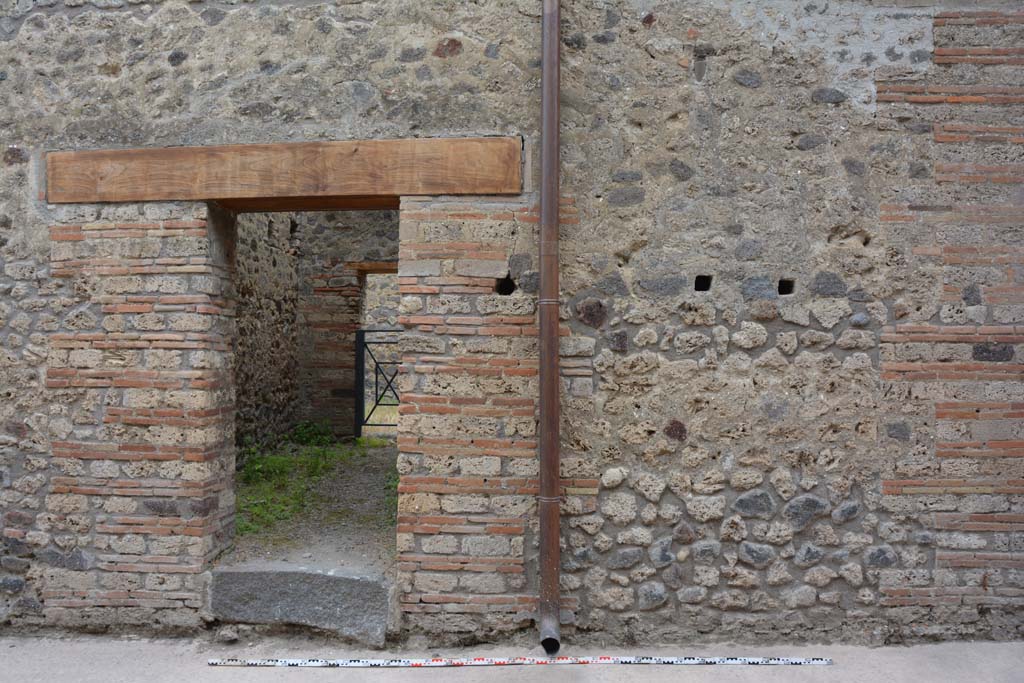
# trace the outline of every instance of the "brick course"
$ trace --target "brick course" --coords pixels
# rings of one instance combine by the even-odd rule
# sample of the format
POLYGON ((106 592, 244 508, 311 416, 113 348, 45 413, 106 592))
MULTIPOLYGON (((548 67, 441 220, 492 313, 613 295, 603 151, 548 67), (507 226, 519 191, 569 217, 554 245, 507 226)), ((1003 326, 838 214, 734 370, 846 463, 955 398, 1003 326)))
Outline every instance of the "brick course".
POLYGON ((148 223, 98 223, 52 227, 51 276, 68 279, 81 295, 79 307, 94 312, 92 329, 51 333, 45 385, 74 417, 74 427, 66 438, 51 442, 53 460, 61 474, 51 475, 41 513, 25 515, 27 526, 52 530, 55 534, 6 526, 4 536, 30 544, 39 558, 50 541, 59 545, 61 530, 78 534, 75 552, 49 561, 57 569, 43 575, 38 588, 42 618, 50 623, 131 622, 136 618, 175 626, 196 625, 205 600, 205 574, 210 562, 229 543, 233 518, 234 412, 231 370, 234 318, 230 255, 234 238, 223 221, 196 208, 192 217, 148 223), (138 609, 137 617, 125 618, 126 608, 138 609))
MULTIPOLYGON (((520 291, 506 297, 495 293, 496 282, 510 272, 510 262, 520 244, 532 256, 538 212, 535 199, 482 201, 409 199, 402 203, 399 276, 402 322, 408 333, 402 340, 401 397, 399 436, 399 582, 401 606, 409 628, 431 632, 502 632, 528 623, 535 608, 533 561, 535 554, 535 501, 538 488, 535 438, 537 381, 535 296, 520 291), (441 233, 449 238, 441 242, 431 238, 441 233)), ((565 494, 589 499, 588 511, 593 511, 598 481, 567 479, 562 483, 565 494)), ((575 223, 577 212, 570 198, 563 204, 563 219, 575 223)), ((577 601, 567 596, 565 606, 573 608, 577 601)))

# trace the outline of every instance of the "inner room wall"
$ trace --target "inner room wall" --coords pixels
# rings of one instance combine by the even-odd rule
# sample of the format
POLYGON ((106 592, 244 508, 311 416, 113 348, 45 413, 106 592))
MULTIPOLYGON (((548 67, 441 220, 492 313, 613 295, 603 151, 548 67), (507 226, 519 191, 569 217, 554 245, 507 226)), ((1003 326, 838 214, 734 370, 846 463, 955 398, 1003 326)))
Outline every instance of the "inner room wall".
POLYGON ((236 276, 238 293, 237 321, 239 333, 236 366, 238 421, 236 442, 240 445, 267 442, 302 421, 327 422, 339 436, 352 435, 354 419, 354 332, 365 324, 377 327, 394 325, 397 314, 397 277, 384 274, 365 275, 367 270, 376 270, 381 262, 397 262, 398 250, 398 213, 394 211, 253 214, 242 214, 237 217, 236 276), (374 284, 364 296, 364 284, 368 278, 374 284))
POLYGON ((299 388, 297 348, 299 336, 298 309, 298 269, 299 257, 295 232, 298 224, 294 214, 242 214, 237 217, 235 273, 238 330, 235 373, 237 385, 237 445, 262 444, 289 430, 297 420, 299 388))
POLYGON ((393 328, 398 325, 400 298, 397 273, 370 273, 365 276, 363 315, 363 325, 368 328, 393 328))

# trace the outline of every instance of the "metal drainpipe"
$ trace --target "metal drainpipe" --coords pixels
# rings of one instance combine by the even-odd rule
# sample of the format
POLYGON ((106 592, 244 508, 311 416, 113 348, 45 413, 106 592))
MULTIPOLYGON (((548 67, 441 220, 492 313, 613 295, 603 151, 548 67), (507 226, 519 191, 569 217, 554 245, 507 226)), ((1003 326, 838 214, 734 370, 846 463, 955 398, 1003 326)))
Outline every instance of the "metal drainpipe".
POLYGON ((539 632, 541 644, 549 655, 557 653, 560 647, 560 413, 559 342, 559 278, 560 130, 559 102, 560 86, 560 0, 543 0, 540 228, 539 360, 540 366, 539 426, 540 444, 540 480, 538 501, 540 542, 539 565, 539 632))

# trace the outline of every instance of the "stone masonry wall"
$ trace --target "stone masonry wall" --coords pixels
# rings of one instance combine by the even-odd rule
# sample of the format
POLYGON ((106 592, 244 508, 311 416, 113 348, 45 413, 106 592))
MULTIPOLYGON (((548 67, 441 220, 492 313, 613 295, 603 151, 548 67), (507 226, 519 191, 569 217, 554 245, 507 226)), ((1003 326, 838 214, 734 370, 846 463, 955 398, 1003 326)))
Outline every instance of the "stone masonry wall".
POLYGON ((363 323, 365 327, 394 328, 398 323, 398 311, 400 300, 397 273, 368 274, 365 279, 363 313, 363 323))
POLYGON ((230 539, 234 502, 232 493, 234 416, 231 351, 234 329, 230 268, 232 243, 230 228, 201 208, 123 207, 91 217, 88 211, 51 227, 50 279, 65 284, 63 297, 53 298, 47 308, 60 314, 46 328, 45 390, 50 416, 47 451, 15 460, 17 496, 5 496, 3 569, 21 576, 5 579, 5 593, 22 593, 5 611, 17 623, 103 628, 111 624, 171 628, 196 626, 205 600, 205 569, 230 539))
MULTIPOLYGON (((529 271, 536 258, 538 210, 533 197, 514 201, 402 200, 399 276, 401 322, 406 329, 400 341, 403 363, 400 376, 398 557, 400 602, 408 628, 455 637, 478 637, 509 631, 528 625, 536 606, 536 540, 535 497, 538 492, 535 418, 538 388, 536 293, 532 287, 505 295, 496 293, 497 282, 515 268, 529 271)), ((594 512, 598 480, 570 474, 563 482, 567 512, 594 512)), ((588 394, 592 384, 589 359, 563 363, 563 373, 584 375, 568 387, 572 394, 588 394)), ((565 223, 576 223, 576 209, 570 203, 563 210, 565 223)), ((578 600, 569 597, 565 605, 575 607, 578 600)))
MULTIPOLYGON (((1024 17, 1017 2, 725 0, 591 0, 563 4, 563 189, 574 209, 562 230, 563 376, 564 579, 569 637, 623 642, 802 639, 881 643, 944 638, 1019 638, 1024 625, 1024 473, 1022 469, 1024 172, 1024 17)), ((192 206, 51 207, 40 194, 45 149, 446 135, 522 135, 526 141, 526 195, 516 199, 406 199, 401 212, 402 324, 408 327, 400 436, 400 586, 407 630, 493 638, 529 623, 535 586, 532 299, 536 290, 533 218, 537 166, 540 3, 532 0, 422 3, 386 0, 324 5, 267 0, 247 6, 174 2, 106 9, 20 3, 0 19, 0 262, 0 501, 4 550, 0 563, 0 621, 18 624, 197 623, 203 560, 220 547, 229 501, 229 451, 212 447, 229 418, 209 415, 194 436, 157 411, 183 410, 174 391, 230 366, 228 348, 175 325, 231 326, 226 305, 127 301, 128 296, 216 296, 204 283, 223 280, 216 249, 179 252, 176 221, 207 222, 192 206), (186 264, 131 261, 131 267, 210 269, 204 273, 148 275, 170 291, 111 290, 105 265, 63 261, 111 258, 197 260, 186 264), (212 344, 152 369, 146 354, 175 349, 101 348, 125 333, 212 344), (138 371, 181 386, 150 388, 151 406, 118 382, 138 371), (85 458, 117 442, 140 461, 85 458), (184 439, 199 439, 213 460, 186 461, 184 439), (153 304, 198 308, 116 313, 102 308, 153 304), (127 556, 160 558, 160 572, 140 572, 127 556), (492 290, 508 272, 519 289, 507 297, 492 290), (145 507, 150 499, 176 502, 165 514, 145 507)), ((322 283, 299 300, 308 314, 328 310, 317 344, 346 339, 359 268, 323 260, 322 283)), ((224 410, 228 391, 197 388, 198 410, 224 410)))
POLYGON ((1020 426, 1020 256, 1022 217, 1017 134, 1021 130, 1020 13, 949 12, 929 18, 935 63, 913 57, 913 41, 892 47, 868 88, 879 93, 869 120, 875 134, 857 138, 838 123, 837 110, 858 121, 852 83, 804 84, 798 75, 763 68, 717 44, 696 45, 688 63, 697 82, 678 115, 659 102, 645 103, 622 122, 631 130, 629 158, 641 159, 667 133, 679 155, 656 164, 626 165, 612 174, 593 239, 567 239, 566 274, 574 333, 599 336, 595 366, 600 381, 594 398, 567 401, 565 442, 601 480, 599 514, 569 520, 565 585, 583 591, 582 627, 617 633, 622 640, 668 640, 760 634, 876 642, 952 636, 1020 637, 1022 592, 1020 426), (615 251, 586 248, 604 238, 619 245, 615 251), (791 197, 779 183, 801 188, 791 197), (784 98, 779 110, 765 98, 784 98))
POLYGON ((298 342, 301 332, 298 321, 298 256, 292 233, 297 224, 291 214, 240 214, 236 219, 235 289, 237 300, 237 364, 234 378, 237 395, 236 440, 239 446, 262 443, 286 433, 297 421, 299 388, 298 373, 298 342))

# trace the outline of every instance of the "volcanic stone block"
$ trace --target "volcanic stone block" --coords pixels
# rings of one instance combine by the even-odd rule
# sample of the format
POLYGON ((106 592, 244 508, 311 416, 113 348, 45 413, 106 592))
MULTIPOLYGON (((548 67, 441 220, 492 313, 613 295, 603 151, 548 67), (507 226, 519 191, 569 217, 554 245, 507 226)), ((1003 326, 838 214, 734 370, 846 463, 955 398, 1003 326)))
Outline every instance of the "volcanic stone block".
POLYGON ((768 566, 775 558, 775 551, 771 546, 753 543, 744 541, 739 546, 738 556, 740 561, 751 565, 758 568, 763 568, 768 566))
POLYGON ((736 510, 741 515, 745 517, 759 517, 765 519, 770 519, 776 509, 776 505, 770 494, 766 491, 760 489, 756 489, 743 494, 733 503, 732 508, 736 510))
POLYGON ((812 93, 812 102, 819 103, 838 104, 848 99, 847 94, 839 90, 832 88, 817 88, 812 93))
POLYGON ((748 69, 740 69, 734 73, 733 80, 740 85, 749 88, 757 88, 761 86, 763 82, 763 78, 758 72, 748 69))
POLYGON ((215 569, 211 590, 211 610, 218 619, 229 622, 260 624, 301 625, 325 629, 372 647, 384 647, 389 611, 389 588, 383 577, 299 568, 281 563, 249 563, 235 567, 215 569))
POLYGON ((793 499, 783 508, 782 516, 797 530, 801 530, 809 524, 812 519, 826 514, 831 510, 828 502, 817 496, 806 494, 793 499))

